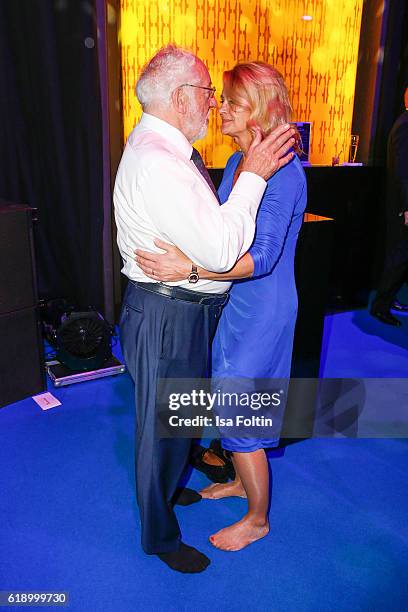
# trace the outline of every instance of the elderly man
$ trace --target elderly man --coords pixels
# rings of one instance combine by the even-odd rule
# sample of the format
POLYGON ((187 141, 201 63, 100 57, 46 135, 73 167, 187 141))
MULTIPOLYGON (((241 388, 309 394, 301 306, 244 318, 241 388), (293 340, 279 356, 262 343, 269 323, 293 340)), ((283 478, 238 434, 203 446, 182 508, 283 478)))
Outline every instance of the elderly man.
MULTIPOLYGON (((142 546, 147 554, 155 554, 174 570, 191 573, 204 571, 210 560, 199 551, 183 543, 173 506, 177 501, 178 484, 189 457, 191 439, 158 439, 156 429, 156 387, 159 378, 203 378, 207 375, 209 347, 221 309, 227 298, 228 283, 201 280, 194 266, 184 282, 167 285, 152 282, 135 263, 134 254, 136 248, 158 251, 153 240, 162 239, 179 247, 201 266, 214 271, 227 271, 250 246, 254 235, 256 214, 269 176, 290 160, 293 154, 288 152, 293 143, 293 130, 287 125, 278 128, 264 140, 257 134, 229 200, 221 208, 202 159, 190 144, 206 134, 211 109, 217 106, 208 69, 195 55, 174 46, 168 46, 159 51, 144 68, 137 83, 136 92, 143 109, 142 118, 129 137, 116 177, 114 198, 119 247, 124 264, 122 271, 129 279, 120 320, 122 345, 127 366, 135 384, 136 422, 136 484, 142 531, 142 546)), ((181 503, 187 504, 195 501, 194 492, 186 490, 181 503)))

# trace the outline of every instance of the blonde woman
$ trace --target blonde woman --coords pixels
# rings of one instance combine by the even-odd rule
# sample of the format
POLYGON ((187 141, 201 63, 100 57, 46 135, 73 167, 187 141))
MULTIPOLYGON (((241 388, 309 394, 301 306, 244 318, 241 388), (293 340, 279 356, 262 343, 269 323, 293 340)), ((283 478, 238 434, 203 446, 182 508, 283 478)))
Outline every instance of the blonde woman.
MULTIPOLYGON (((294 260, 296 244, 306 204, 306 179, 297 156, 270 179, 258 212, 255 239, 250 249, 228 273, 218 274, 198 268, 200 278, 234 281, 230 293, 230 298, 222 313, 213 344, 213 377, 218 379, 245 378, 259 379, 289 378, 290 374, 294 331, 297 313, 297 295, 294 277, 294 260)), ((266 135, 278 125, 290 121, 291 109, 288 93, 282 75, 273 67, 261 61, 239 64, 225 73, 221 103, 222 133, 232 137, 241 149, 228 160, 218 192, 221 203, 226 201, 240 173, 247 152, 257 129, 266 135)), ((210 536, 211 543, 222 550, 237 551, 268 534, 269 480, 268 462, 264 449, 277 445, 278 439, 235 438, 227 437, 222 439, 223 448, 232 452, 236 476, 235 480, 226 484, 213 484, 201 491, 202 497, 216 499, 231 496, 247 497, 248 510, 242 519, 210 536)), ((186 278, 191 271, 192 262, 174 246, 161 242, 157 244, 168 253, 161 255, 138 251, 137 262, 148 275, 154 268, 154 280, 169 282, 186 278)))

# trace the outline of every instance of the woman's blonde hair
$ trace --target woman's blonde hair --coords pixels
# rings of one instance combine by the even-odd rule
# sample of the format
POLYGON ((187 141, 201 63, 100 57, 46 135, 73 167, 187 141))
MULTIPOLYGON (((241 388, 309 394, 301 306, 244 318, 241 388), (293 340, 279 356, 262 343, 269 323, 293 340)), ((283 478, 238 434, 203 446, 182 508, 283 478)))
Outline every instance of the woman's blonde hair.
POLYGON ((232 106, 248 108, 251 112, 248 127, 254 123, 258 124, 266 135, 280 124, 290 122, 292 111, 288 91, 281 73, 269 64, 262 62, 249 62, 238 64, 231 70, 225 71, 223 75, 224 85, 224 95, 232 106))

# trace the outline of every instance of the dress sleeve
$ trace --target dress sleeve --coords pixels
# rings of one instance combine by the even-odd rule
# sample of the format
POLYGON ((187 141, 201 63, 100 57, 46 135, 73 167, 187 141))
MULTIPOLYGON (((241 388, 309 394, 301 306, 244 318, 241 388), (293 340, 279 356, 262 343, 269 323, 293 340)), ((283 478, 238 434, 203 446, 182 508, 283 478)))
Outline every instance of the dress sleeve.
POLYGON ((268 181, 268 185, 259 209, 256 224, 256 232, 254 241, 249 251, 254 261, 254 270, 253 277, 261 276, 269 273, 273 270, 279 259, 283 250, 296 204, 302 192, 306 187, 305 183, 299 180, 300 177, 295 168, 288 166, 283 168, 268 181))

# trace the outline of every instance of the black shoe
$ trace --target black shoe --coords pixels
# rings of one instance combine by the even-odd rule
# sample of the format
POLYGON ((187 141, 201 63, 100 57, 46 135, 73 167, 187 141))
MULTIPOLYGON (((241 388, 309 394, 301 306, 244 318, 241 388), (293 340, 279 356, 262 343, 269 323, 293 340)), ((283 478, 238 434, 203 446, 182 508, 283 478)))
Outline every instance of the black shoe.
POLYGON ((217 454, 212 450, 198 445, 194 447, 190 457, 190 461, 192 466, 206 475, 212 482, 219 483, 227 483, 230 477, 230 467, 223 458, 224 464, 219 466, 210 464, 205 461, 205 457, 207 453, 212 453, 217 454))
POLYGON ((381 311, 371 310, 370 314, 377 319, 385 324, 397 327, 401 326, 401 321, 395 317, 389 312, 385 311, 381 311))
POLYGON ((178 488, 174 496, 172 501, 174 505, 188 506, 201 501, 202 497, 199 493, 189 488, 178 488))
POLYGON ((408 305, 402 303, 397 300, 395 300, 392 305, 391 307, 392 309, 397 311, 400 312, 408 313, 408 305))
POLYGON ((209 447, 219 458, 223 460, 228 468, 228 473, 231 480, 235 480, 236 473, 234 467, 232 460, 232 453, 223 449, 220 439, 216 439, 218 438, 212 440, 209 447))
POLYGON ((157 556, 172 569, 184 573, 199 573, 205 570, 210 563, 208 557, 196 549, 181 542, 180 545, 180 549, 177 551, 165 553, 158 553, 157 556))

